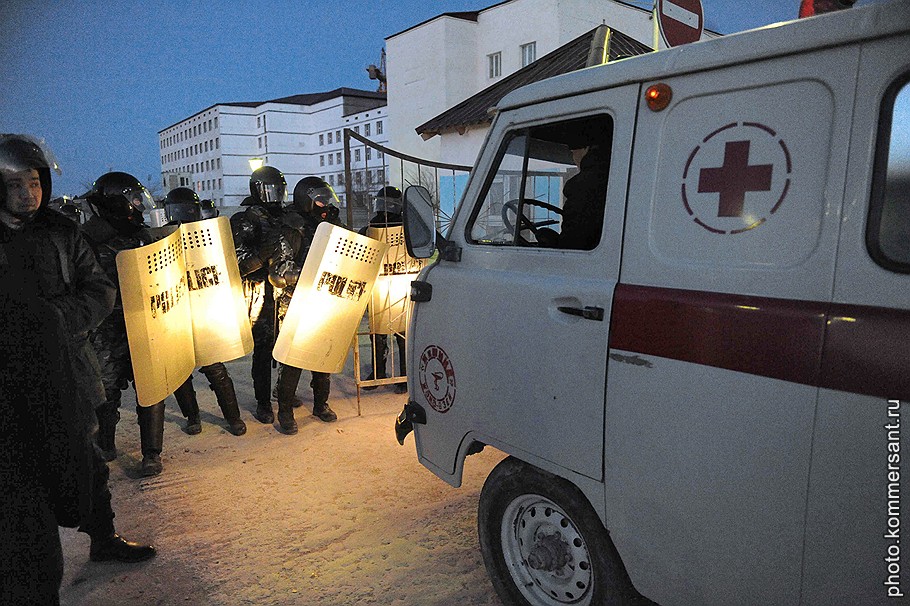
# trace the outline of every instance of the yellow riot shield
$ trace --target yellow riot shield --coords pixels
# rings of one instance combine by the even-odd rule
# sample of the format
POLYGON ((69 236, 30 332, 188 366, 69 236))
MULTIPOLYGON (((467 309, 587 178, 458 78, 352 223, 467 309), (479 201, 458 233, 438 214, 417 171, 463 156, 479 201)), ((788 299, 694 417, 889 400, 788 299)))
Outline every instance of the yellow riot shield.
POLYGON ((318 226, 273 351, 273 357, 281 363, 313 371, 336 373, 342 370, 353 338, 367 305, 388 245, 324 221, 318 226))
POLYGON ((175 229, 169 235, 147 246, 120 252, 116 258, 123 307, 138 402, 142 406, 150 406, 164 399, 183 383, 195 367, 192 321, 188 294, 183 246, 179 230, 175 229))
POLYGON ((370 332, 374 334, 404 334, 407 327, 410 284, 425 265, 426 261, 408 256, 404 238, 404 226, 385 228, 369 227, 366 236, 387 243, 389 247, 370 299, 369 308, 370 332))
POLYGON ((204 366, 217 362, 229 361, 247 355, 254 347, 249 319, 245 304, 229 219, 225 216, 180 225, 186 264, 186 273, 192 316, 193 336, 196 366, 204 366))
POLYGON ((169 235, 147 246, 119 253, 116 260, 138 402, 143 406, 152 405, 174 392, 196 367, 241 357, 252 351, 253 343, 249 320, 245 309, 240 278, 228 217, 220 217, 164 229, 169 235))

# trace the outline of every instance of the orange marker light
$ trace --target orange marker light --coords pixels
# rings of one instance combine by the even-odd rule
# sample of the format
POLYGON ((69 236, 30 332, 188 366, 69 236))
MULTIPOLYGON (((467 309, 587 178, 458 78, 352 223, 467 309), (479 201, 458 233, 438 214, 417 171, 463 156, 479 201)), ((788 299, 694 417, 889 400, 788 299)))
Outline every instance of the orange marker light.
POLYGON ((658 83, 647 88, 645 95, 645 99, 649 109, 656 112, 661 111, 667 107, 672 99, 672 89, 667 85, 663 83, 658 83))

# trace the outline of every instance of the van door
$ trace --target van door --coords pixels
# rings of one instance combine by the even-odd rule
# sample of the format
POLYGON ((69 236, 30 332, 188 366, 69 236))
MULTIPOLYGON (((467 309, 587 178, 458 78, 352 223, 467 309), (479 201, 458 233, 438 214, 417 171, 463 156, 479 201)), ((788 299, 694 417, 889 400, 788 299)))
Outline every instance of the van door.
POLYGON ((807 518, 803 603, 883 604, 910 593, 910 552, 900 549, 901 513, 910 501, 910 484, 905 477, 910 469, 910 419, 910 57, 910 36, 905 35, 865 43, 862 48, 855 111, 850 138, 849 159, 833 303, 829 318, 822 368, 822 381, 814 434, 807 518))
POLYGON ((427 411, 426 425, 415 425, 416 446, 422 463, 457 485, 456 461, 459 448, 467 448, 466 435, 554 471, 570 470, 596 480, 602 478, 604 394, 608 330, 612 295, 619 271, 619 255, 637 86, 629 86, 510 110, 498 118, 482 154, 449 235, 462 250, 460 262, 441 261, 424 275, 433 288, 432 301, 416 304, 409 342, 418 387, 416 401, 427 411), (588 206, 562 215, 565 191, 589 195, 588 206), (572 161, 584 154, 590 154, 579 161, 588 181, 569 180, 580 171, 572 161))

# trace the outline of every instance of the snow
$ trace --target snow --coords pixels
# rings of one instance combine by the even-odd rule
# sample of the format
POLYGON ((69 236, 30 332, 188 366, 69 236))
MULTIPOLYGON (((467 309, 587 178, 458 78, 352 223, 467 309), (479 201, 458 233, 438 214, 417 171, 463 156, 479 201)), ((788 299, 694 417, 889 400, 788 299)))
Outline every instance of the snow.
POLYGON ((184 420, 172 397, 167 400, 162 475, 141 479, 137 472, 141 457, 133 394, 125 391, 117 436, 118 458, 110 464, 116 530, 127 539, 154 543, 159 555, 140 564, 94 563, 88 560, 89 537, 72 529, 61 529, 65 566, 60 602, 65 606, 150 605, 190 604, 197 605, 434 605, 487 606, 500 604, 487 576, 478 545, 476 525, 478 495, 486 475, 505 455, 489 448, 466 461, 463 486, 454 490, 417 462, 413 434, 399 447, 394 435, 394 420, 408 398, 386 386, 361 394, 361 417, 358 412, 350 358, 345 373, 333 376, 330 404, 340 417, 336 423, 323 423, 309 413, 312 402, 308 371, 302 375, 298 392, 305 404, 295 411, 300 430, 297 435, 287 436, 253 419, 254 400, 247 358, 227 364, 236 387, 248 433, 239 437, 230 434, 204 376, 193 373, 204 430, 194 437, 183 433, 184 420))

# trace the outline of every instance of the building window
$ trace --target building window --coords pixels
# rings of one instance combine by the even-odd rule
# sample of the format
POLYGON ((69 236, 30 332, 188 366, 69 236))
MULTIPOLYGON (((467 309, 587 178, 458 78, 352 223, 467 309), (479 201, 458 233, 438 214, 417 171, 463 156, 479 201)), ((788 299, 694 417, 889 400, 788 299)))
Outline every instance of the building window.
POLYGON ((383 123, 381 120, 376 122, 376 134, 380 136, 383 132, 383 123))
POLYGON ((343 173, 339 173, 336 178, 336 182, 338 186, 343 186, 344 184, 344 177, 343 173))
POLYGON ((492 79, 501 76, 501 52, 497 52, 487 56, 488 58, 488 78, 492 79))
POLYGON ((216 159, 217 169, 221 169, 221 159, 219 158, 216 159))
POLYGON ((319 145, 322 146, 325 144, 324 140, 324 136, 325 135, 321 134, 319 136, 319 145))
POLYGON ((218 118, 216 117, 212 120, 214 120, 214 127, 217 128, 218 126, 218 118))
POLYGON ((360 148, 358 148, 354 150, 354 158, 355 162, 360 162, 361 158, 361 152, 360 148))
POLYGON ((365 159, 367 160, 371 160, 372 154, 371 155, 372 149, 368 147, 365 150, 365 159))
POLYGON ((340 131, 336 131, 335 134, 336 138, 336 142, 341 143, 341 138, 340 131))
POLYGON ((371 130, 370 126, 372 126, 368 123, 364 124, 364 135, 366 136, 370 136, 371 134, 371 130))
POLYGON ((359 125, 355 125, 353 129, 353 131, 357 134, 359 134, 359 125))
POLYGON ((257 128, 261 127, 261 117, 257 117, 257 128))
POLYGON ((215 149, 219 149, 220 147, 219 139, 217 136, 215 139, 215 149))
POLYGON ((536 60, 536 42, 531 42, 520 46, 521 52, 521 64, 523 68, 536 60))
POLYGON ((266 124, 266 116, 263 116, 262 119, 262 125, 264 129, 267 129, 266 124))
POLYGON ((330 131, 327 135, 327 144, 331 145, 333 141, 331 132, 330 131))
POLYGON ((258 137, 258 147, 261 148, 263 147, 263 142, 262 137, 258 137))
POLYGON ((333 154, 329 154, 328 157, 328 163, 330 166, 333 165, 334 161, 334 157, 333 154))
POLYGON ((336 155, 336 160, 337 164, 341 165, 342 163, 342 156, 341 152, 338 152, 336 155))
POLYGON ((334 175, 330 174, 329 177, 329 185, 334 185, 334 175))
POLYGON ((320 166, 325 166, 325 157, 326 156, 322 155, 320 157, 320 166))

